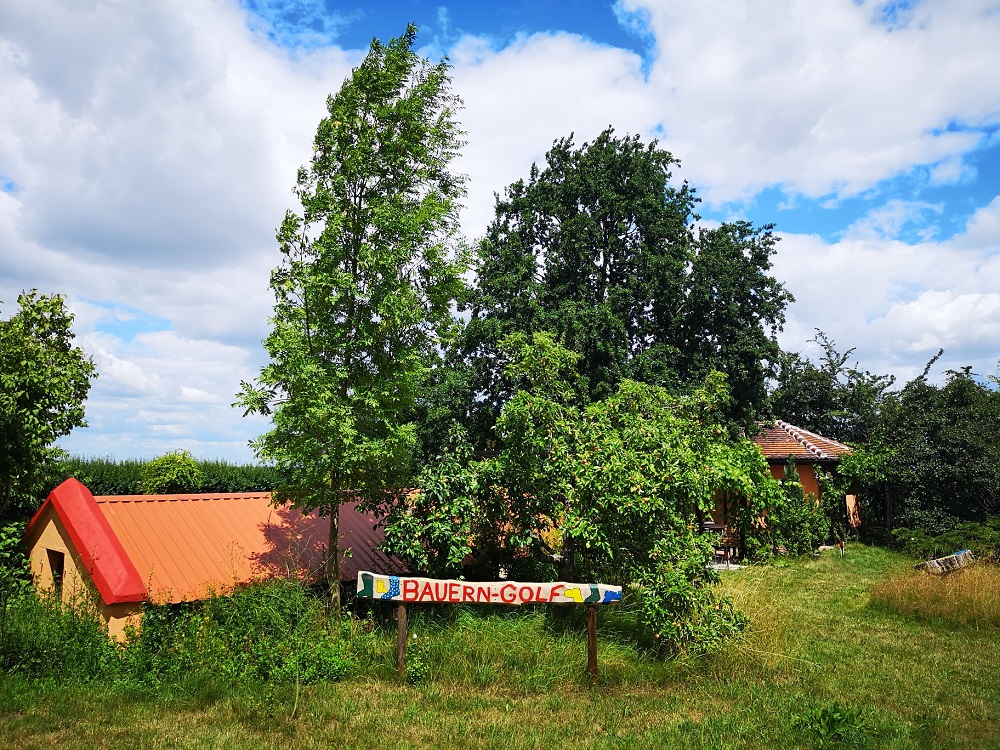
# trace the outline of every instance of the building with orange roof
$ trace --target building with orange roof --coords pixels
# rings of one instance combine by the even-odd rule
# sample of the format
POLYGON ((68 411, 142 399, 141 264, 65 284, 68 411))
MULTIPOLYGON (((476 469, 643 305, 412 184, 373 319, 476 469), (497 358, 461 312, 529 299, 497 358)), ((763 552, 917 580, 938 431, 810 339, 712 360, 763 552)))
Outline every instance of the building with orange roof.
MULTIPOLYGON (((330 518, 301 512, 288 506, 273 507, 270 493, 185 494, 136 496, 93 496, 81 482, 70 478, 53 490, 27 527, 25 534, 33 578, 38 589, 52 591, 66 603, 82 598, 92 601, 107 623, 110 635, 122 639, 128 625, 139 625, 144 602, 161 603, 191 601, 231 591, 234 586, 274 576, 291 576, 309 579, 318 578, 325 562, 330 518)), ((373 516, 359 510, 356 503, 344 503, 339 510, 341 580, 354 580, 361 569, 382 572, 402 572, 404 564, 376 549, 384 538, 373 516)))
MULTIPOLYGON (((760 432, 752 439, 760 448, 766 459, 772 476, 779 480, 783 478, 789 457, 794 458, 804 492, 820 497, 821 491, 817 477, 818 472, 828 472, 834 469, 843 457, 851 452, 849 446, 777 419, 773 424, 762 425, 760 432)), ((856 493, 850 493, 845 498, 845 513, 848 524, 853 527, 861 526, 856 493)))

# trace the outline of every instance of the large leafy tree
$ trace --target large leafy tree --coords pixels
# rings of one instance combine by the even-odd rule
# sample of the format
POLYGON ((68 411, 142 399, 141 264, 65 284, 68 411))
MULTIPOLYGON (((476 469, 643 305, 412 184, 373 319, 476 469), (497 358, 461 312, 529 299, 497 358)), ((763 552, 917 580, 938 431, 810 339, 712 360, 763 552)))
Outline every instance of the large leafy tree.
POLYGON ((732 419, 749 427, 766 406, 765 381, 780 353, 774 337, 791 296, 768 273, 775 240, 768 227, 757 229, 743 222, 700 231, 694 227, 696 198, 688 185, 672 186, 670 179, 676 160, 654 142, 644 144, 638 136, 618 138, 610 128, 579 148, 571 137, 557 140, 547 155, 545 168, 532 167, 528 179, 515 182, 496 201, 495 217, 478 249, 477 283, 470 296, 471 319, 451 364, 466 382, 453 382, 447 394, 473 393, 465 409, 451 412, 465 422, 479 444, 491 438, 491 427, 516 387, 500 366, 499 343, 511 333, 552 332, 564 346, 579 354, 574 400, 581 405, 607 398, 625 377, 674 389, 691 389, 714 369, 727 375, 734 397, 727 409, 732 419))
POLYGON ((771 396, 773 412, 782 419, 834 439, 854 443, 867 443, 873 436, 878 427, 882 407, 889 398, 894 379, 892 375, 878 375, 848 364, 854 349, 839 352, 834 341, 818 329, 814 341, 823 350, 818 362, 814 362, 795 353, 782 354, 775 388, 771 396))
POLYGON ((947 371, 943 386, 927 382, 928 366, 924 373, 887 398, 882 406, 879 423, 870 440, 845 461, 845 470, 861 481, 868 503, 867 511, 872 521, 882 517, 887 527, 902 526, 920 529, 934 534, 948 531, 961 521, 982 521, 991 514, 1000 514, 1000 392, 975 377, 969 367, 947 371))
POLYGON ((463 135, 454 116, 461 102, 449 91, 448 63, 431 64, 412 51, 416 30, 411 24, 404 35, 384 45, 374 41, 366 58, 327 104, 327 114, 318 126, 311 163, 300 169, 294 192, 302 207, 301 214, 288 211, 277 235, 282 261, 270 279, 276 299, 271 332, 264 344, 271 358, 254 385, 244 383, 239 403, 248 411, 272 416, 272 429, 251 444, 260 458, 274 463, 292 479, 276 495, 304 509, 317 509, 331 518, 327 575, 333 607, 339 610, 338 507, 351 492, 374 493, 400 486, 410 468, 415 431, 411 421, 417 391, 452 324, 451 306, 462 287, 457 218, 465 180, 448 169, 463 135))
POLYGON ((583 407, 573 403, 579 354, 560 346, 550 333, 512 334, 501 341, 504 371, 517 390, 503 407, 496 429, 498 453, 468 463, 468 448, 453 442, 417 479, 421 492, 387 509, 387 547, 416 569, 438 574, 495 576, 503 568, 509 575, 573 580, 582 577, 636 585, 641 620, 672 646, 703 646, 739 625, 729 608, 712 592, 713 573, 705 568, 712 553, 710 539, 693 531, 698 521, 714 508, 717 491, 727 492, 758 513, 771 506, 778 489, 759 450, 748 440, 732 441, 719 414, 728 397, 723 377, 716 372, 690 394, 678 398, 659 386, 623 380, 612 395, 583 407), (469 572, 462 565, 475 560, 469 572))
POLYGON ((6 320, 0 320, 0 518, 4 515, 15 499, 26 501, 31 500, 42 470, 53 456, 53 443, 76 427, 85 425, 84 403, 96 373, 93 362, 81 349, 73 344, 72 316, 60 295, 46 296, 33 290, 18 296, 19 311, 6 320))

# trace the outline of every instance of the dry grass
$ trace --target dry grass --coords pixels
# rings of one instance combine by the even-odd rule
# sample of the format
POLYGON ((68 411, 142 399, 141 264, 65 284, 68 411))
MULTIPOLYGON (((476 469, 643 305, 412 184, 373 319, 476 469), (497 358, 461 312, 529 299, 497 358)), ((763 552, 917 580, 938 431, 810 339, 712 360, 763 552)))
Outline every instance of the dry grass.
POLYGON ((872 594, 872 601, 877 605, 902 614, 928 619, 936 619, 978 628, 1000 628, 1000 568, 985 564, 977 564, 945 575, 916 572, 891 577, 876 586, 872 594))

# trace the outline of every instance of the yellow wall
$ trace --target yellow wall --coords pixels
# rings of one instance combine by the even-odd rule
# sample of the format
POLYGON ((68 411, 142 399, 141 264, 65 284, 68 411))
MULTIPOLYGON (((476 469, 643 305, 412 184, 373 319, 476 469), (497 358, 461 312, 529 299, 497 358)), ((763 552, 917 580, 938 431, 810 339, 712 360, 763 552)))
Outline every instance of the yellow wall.
POLYGON ((52 592, 54 583, 47 550, 61 552, 64 556, 64 569, 61 602, 69 606, 90 607, 102 616, 110 636, 120 641, 125 640, 126 628, 130 625, 137 630, 140 625, 142 614, 142 603, 126 603, 105 605, 91 583, 89 575, 72 546, 69 535, 63 523, 50 505, 40 519, 40 530, 34 533, 30 542, 29 555, 33 582, 38 592, 52 592))

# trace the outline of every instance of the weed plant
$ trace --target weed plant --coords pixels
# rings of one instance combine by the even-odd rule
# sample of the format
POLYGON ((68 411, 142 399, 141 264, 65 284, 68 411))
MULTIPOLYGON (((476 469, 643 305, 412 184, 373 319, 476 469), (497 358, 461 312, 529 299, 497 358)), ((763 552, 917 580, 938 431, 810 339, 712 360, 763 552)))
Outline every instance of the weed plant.
POLYGON ((122 652, 123 673, 134 679, 167 682, 199 674, 231 684, 242 681, 309 684, 322 680, 338 680, 350 671, 343 639, 328 631, 327 620, 321 601, 315 597, 299 582, 280 579, 239 589, 230 596, 213 598, 201 603, 147 607, 141 631, 133 634, 122 652))
POLYGON ((904 615, 979 628, 1000 628, 1000 567, 979 563, 942 575, 915 571, 892 577, 878 584, 872 594, 873 604, 904 615))
POLYGON ((100 678, 115 672, 118 665, 118 648, 106 635, 101 620, 85 600, 66 605, 51 596, 37 596, 31 591, 19 592, 3 601, 0 611, 0 671, 36 678, 64 678, 85 679, 100 678))

